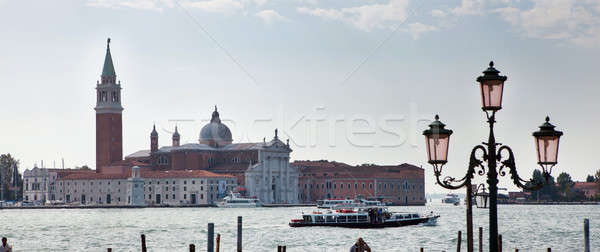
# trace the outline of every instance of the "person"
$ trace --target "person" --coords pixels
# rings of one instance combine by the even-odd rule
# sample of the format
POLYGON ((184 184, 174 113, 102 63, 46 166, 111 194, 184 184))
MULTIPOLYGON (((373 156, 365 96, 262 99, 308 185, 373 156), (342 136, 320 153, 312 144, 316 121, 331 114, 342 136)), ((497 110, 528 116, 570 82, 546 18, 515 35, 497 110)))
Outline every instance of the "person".
POLYGON ((362 238, 358 238, 357 242, 351 247, 350 252, 371 252, 371 250, 369 246, 367 244, 362 238))
POLYGON ((7 239, 6 237, 2 237, 2 245, 0 247, 0 252, 12 252, 12 247, 7 243, 7 239))

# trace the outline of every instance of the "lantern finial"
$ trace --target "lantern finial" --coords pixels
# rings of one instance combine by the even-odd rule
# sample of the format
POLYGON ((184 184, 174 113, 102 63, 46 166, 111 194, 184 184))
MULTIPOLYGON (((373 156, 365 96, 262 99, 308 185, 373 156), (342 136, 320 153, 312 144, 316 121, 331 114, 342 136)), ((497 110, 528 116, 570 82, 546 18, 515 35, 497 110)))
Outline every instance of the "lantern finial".
POLYGON ((549 122, 550 119, 548 115, 545 120, 547 121, 545 122, 549 122))
POLYGON ((490 61, 489 66, 492 67, 494 66, 494 62, 492 61, 490 61))
POLYGON ((436 114, 434 118, 436 119, 434 120, 439 120, 439 115, 436 114))

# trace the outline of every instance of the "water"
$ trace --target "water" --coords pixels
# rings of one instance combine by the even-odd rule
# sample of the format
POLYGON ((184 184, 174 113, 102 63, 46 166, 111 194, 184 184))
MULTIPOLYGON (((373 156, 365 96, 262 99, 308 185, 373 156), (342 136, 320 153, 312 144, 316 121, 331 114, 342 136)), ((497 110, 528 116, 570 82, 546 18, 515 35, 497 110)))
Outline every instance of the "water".
MULTIPOLYGON (((441 215, 437 226, 411 226, 396 228, 363 230, 319 227, 307 228, 290 228, 287 224, 290 219, 299 217, 302 211, 310 212, 314 208, 267 208, 245 209, 192 208, 103 209, 0 210, 0 236, 7 236, 15 251, 104 251, 110 247, 115 251, 140 251, 140 234, 145 234, 149 251, 187 251, 189 244, 194 243, 198 251, 206 251, 207 222, 215 222, 215 233, 221 233, 221 251, 235 251, 236 241, 237 216, 242 215, 244 219, 244 251, 276 251, 277 245, 287 245, 288 251, 347 251, 358 237, 363 237, 374 251, 417 251, 421 246, 427 251, 456 251, 457 230, 463 230, 462 252, 466 250, 465 207, 438 204, 419 207, 391 207, 395 211, 413 211, 424 213, 431 211, 441 215)), ((600 206, 543 206, 499 205, 499 231, 503 238, 503 247, 507 252, 517 248, 521 251, 544 251, 549 246, 555 251, 583 251, 583 218, 589 218, 592 251, 600 251, 600 206)), ((488 209, 474 209, 475 248, 477 248, 478 226, 484 227, 484 244, 487 244, 488 209)))

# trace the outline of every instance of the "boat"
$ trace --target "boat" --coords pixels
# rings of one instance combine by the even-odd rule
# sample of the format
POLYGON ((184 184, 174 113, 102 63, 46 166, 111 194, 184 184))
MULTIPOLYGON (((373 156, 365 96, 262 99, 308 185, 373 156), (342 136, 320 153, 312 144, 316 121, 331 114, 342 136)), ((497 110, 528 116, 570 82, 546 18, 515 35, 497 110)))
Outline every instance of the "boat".
POLYGON ((302 227, 319 226, 334 227, 357 228, 378 228, 397 227, 422 224, 427 225, 435 225, 439 216, 432 213, 425 216, 422 216, 417 213, 397 212, 391 212, 385 207, 365 207, 367 208, 345 209, 318 211, 302 214, 302 219, 292 219, 289 223, 289 227, 302 227))
POLYGON ((451 194, 447 194, 442 200, 442 203, 444 203, 458 205, 460 204, 460 199, 458 195, 449 193, 451 194))
POLYGON ((382 202, 375 200, 368 200, 361 198, 353 200, 349 199, 333 199, 317 200, 317 207, 323 209, 344 209, 362 207, 385 206, 382 202))
POLYGON ((232 192, 228 196, 224 197, 221 201, 217 202, 217 207, 226 208, 247 208, 258 207, 262 206, 262 202, 259 199, 255 198, 245 198, 241 196, 241 194, 232 192))

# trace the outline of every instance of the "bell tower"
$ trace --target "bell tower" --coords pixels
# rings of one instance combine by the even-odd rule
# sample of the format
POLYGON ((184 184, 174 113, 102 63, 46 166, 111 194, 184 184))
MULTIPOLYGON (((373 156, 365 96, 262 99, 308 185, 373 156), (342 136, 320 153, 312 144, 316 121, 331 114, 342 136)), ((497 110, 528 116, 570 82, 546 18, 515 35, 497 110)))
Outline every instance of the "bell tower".
POLYGON ((105 58, 100 81, 96 85, 97 95, 97 103, 95 108, 96 114, 96 173, 102 173, 102 168, 109 165, 114 162, 122 161, 122 114, 123 108, 121 105, 121 83, 116 81, 116 74, 114 68, 110 50, 110 37, 107 41, 107 46, 105 58))

